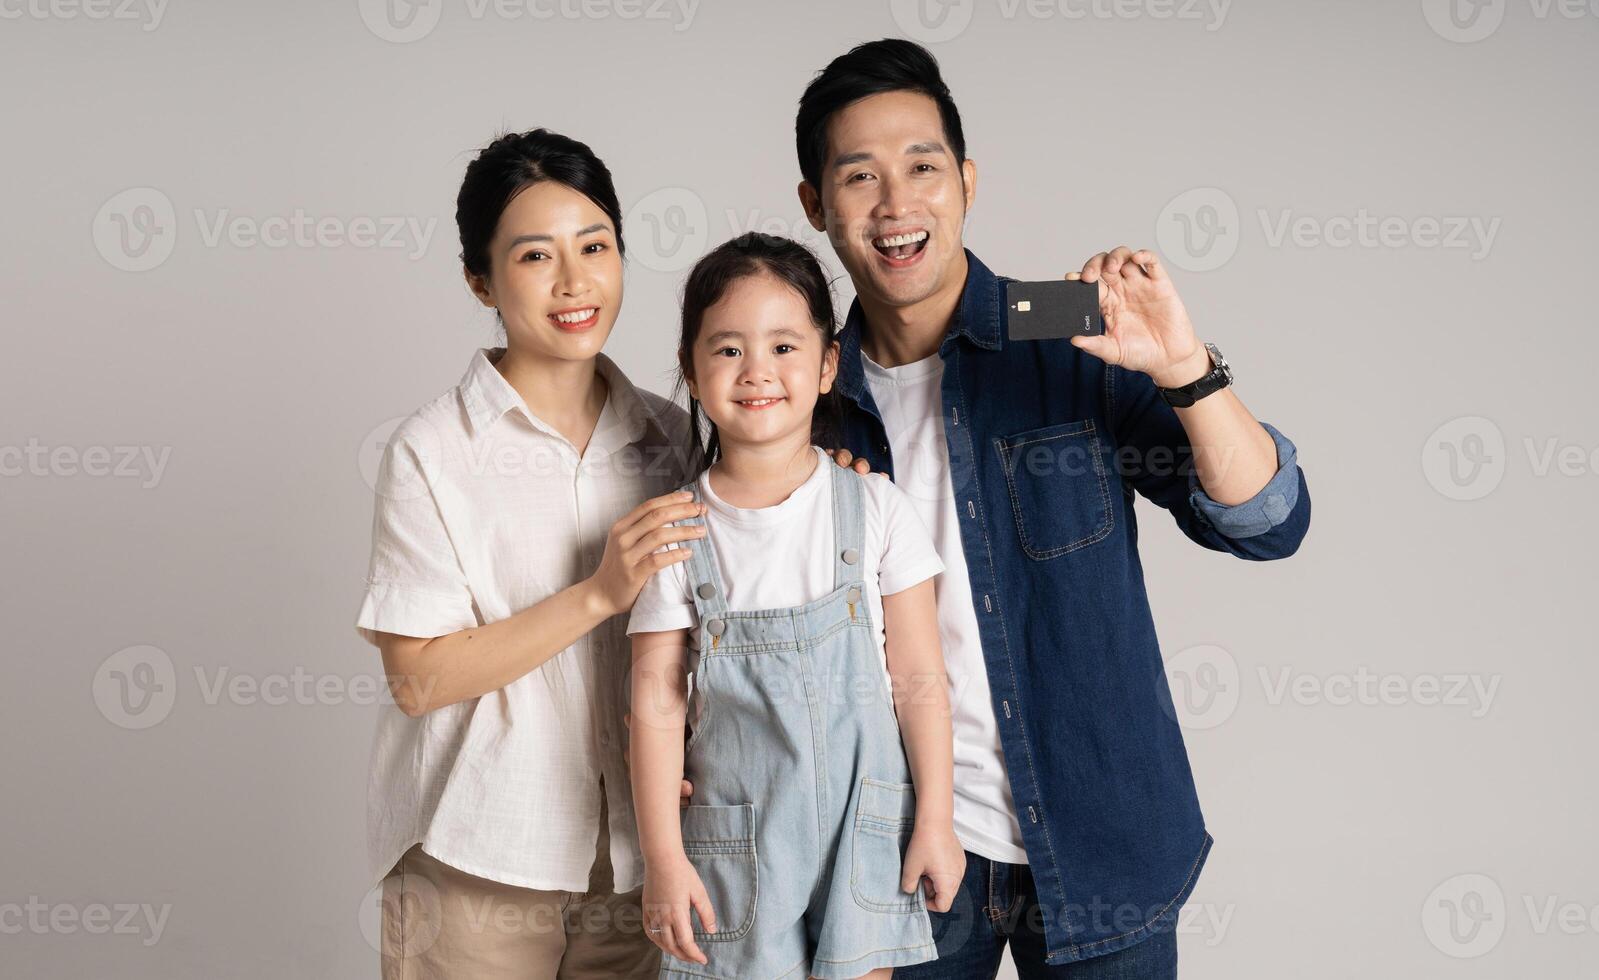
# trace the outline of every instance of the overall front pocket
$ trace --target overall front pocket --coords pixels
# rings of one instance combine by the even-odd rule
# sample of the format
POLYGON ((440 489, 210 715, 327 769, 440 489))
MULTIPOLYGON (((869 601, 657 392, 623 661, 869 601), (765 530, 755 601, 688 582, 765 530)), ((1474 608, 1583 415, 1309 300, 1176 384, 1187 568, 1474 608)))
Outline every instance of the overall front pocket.
POLYGON ((690 910, 697 942, 724 942, 738 940, 747 934, 753 926, 758 892, 757 856, 754 830, 755 820, 753 803, 732 805, 689 805, 682 812, 682 835, 685 854, 701 878, 720 927, 715 934, 703 931, 697 913, 690 910))
POLYGON ((1092 418, 1044 427, 993 439, 1004 473, 1022 552, 1034 560, 1047 560, 1096 543, 1109 535, 1114 522, 1104 446, 1092 418))
POLYGON ((857 904, 868 910, 883 912, 913 912, 926 908, 920 884, 911 894, 899 889, 905 852, 914 828, 915 804, 914 786, 909 783, 886 782, 864 777, 861 781, 852 838, 851 888, 857 904))

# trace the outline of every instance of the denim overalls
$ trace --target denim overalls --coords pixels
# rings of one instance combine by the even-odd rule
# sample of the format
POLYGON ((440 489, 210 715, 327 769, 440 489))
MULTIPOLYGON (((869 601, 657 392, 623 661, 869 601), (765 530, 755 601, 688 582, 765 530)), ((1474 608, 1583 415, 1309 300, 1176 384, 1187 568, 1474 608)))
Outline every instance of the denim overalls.
MULTIPOLYGON (((791 608, 735 612, 727 609, 712 533, 694 543, 686 568, 702 632, 694 669, 693 730, 686 747, 685 774, 694 784, 693 803, 682 811, 683 847, 708 891, 720 931, 706 934, 695 916, 695 939, 710 962, 704 966, 664 955, 661 977, 765 980, 794 977, 855 978, 877 967, 916 964, 937 956, 923 895, 899 890, 903 854, 913 826, 916 800, 862 582, 863 513, 861 475, 822 459, 832 472, 834 589, 824 597, 791 608)), ((794 556, 771 555, 773 561, 796 561, 794 556)), ((684 488, 700 499, 697 482, 684 488)))

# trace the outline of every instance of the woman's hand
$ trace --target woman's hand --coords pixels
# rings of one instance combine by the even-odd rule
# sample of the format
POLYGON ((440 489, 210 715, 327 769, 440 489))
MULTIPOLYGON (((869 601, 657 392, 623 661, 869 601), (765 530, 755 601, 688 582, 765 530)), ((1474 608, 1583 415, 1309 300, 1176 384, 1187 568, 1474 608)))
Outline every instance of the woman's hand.
POLYGON ((709 962, 694 940, 689 908, 697 912, 706 932, 717 932, 715 914, 701 879, 687 857, 681 853, 674 859, 648 866, 642 897, 645 930, 648 938, 665 952, 679 959, 704 964, 709 962))
POLYGON ((588 582, 606 615, 617 615, 631 608, 648 578, 662 568, 686 560, 693 551, 689 545, 656 554, 663 545, 697 539, 705 534, 704 524, 682 527, 671 527, 672 522, 704 514, 704 505, 693 502, 691 494, 683 490, 647 500, 615 523, 609 533, 600 565, 588 582))
POLYGON ((909 894, 923 885, 922 879, 927 879, 926 888, 928 909, 941 913, 949 911, 964 875, 966 863, 965 852, 949 822, 918 821, 906 851, 902 867, 901 890, 909 894))

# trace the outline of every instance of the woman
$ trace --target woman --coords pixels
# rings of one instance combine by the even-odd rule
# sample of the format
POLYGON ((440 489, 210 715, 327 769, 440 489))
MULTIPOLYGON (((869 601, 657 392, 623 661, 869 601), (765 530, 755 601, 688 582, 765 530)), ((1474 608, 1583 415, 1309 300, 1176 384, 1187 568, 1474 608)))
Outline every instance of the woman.
POLYGON ((460 383, 407 418, 391 440, 379 481, 369 582, 356 627, 379 648, 397 707, 380 715, 369 784, 369 848, 374 876, 384 875, 383 976, 654 978, 660 957, 640 926, 641 863, 624 756, 624 695, 630 656, 621 618, 651 574, 688 556, 687 548, 656 549, 700 536, 700 529, 667 525, 702 512, 686 495, 663 495, 686 480, 687 415, 672 403, 635 387, 601 351, 621 309, 623 243, 620 210, 610 173, 586 145, 542 129, 495 139, 467 168, 456 205, 466 283, 503 323, 506 347, 475 352, 460 383))

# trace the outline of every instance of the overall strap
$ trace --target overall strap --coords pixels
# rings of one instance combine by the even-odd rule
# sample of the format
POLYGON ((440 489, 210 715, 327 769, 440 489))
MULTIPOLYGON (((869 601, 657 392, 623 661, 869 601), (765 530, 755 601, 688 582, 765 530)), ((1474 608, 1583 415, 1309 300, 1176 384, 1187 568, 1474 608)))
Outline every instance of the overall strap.
POLYGON ((835 589, 851 584, 859 584, 863 581, 862 566, 862 552, 864 541, 863 477, 852 469, 839 466, 829 456, 819 463, 832 469, 835 589))
MULTIPOLYGON (((719 565, 708 524, 704 516, 683 519, 677 523, 684 526, 692 526, 705 523, 708 531, 703 537, 680 543, 692 548, 693 553, 683 563, 699 621, 702 626, 713 619, 720 621, 727 614, 726 591, 720 576, 719 565)), ((701 502, 702 498, 697 480, 680 489, 692 493, 695 503, 701 502)))

